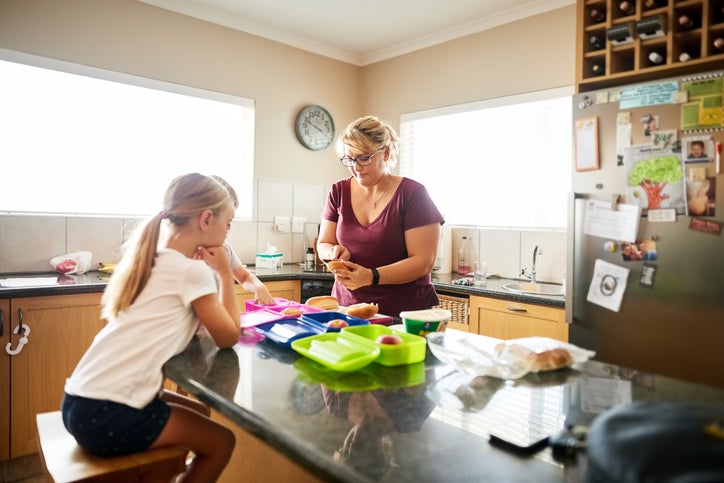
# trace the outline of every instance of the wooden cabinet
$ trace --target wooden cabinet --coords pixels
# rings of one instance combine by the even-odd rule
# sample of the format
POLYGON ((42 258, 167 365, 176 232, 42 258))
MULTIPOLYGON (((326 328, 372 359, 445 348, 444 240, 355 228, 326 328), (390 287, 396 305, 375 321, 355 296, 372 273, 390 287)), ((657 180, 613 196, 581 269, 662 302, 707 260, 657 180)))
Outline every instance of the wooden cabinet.
MULTIPOLYGON (((10 316, 10 301, 7 299, 0 299, 0 461, 8 459, 10 454, 10 360, 6 350, 7 343, 11 341, 9 334, 11 329, 10 316)), ((0 466, 0 471, 2 470, 2 466, 0 466)))
POLYGON ((568 327, 565 321, 565 310, 561 308, 507 300, 475 296, 470 296, 470 331, 483 335, 501 339, 508 339, 535 336, 548 337, 566 342, 568 341, 568 327))
POLYGON ((100 320, 100 293, 70 295, 20 298, 0 301, 4 316, 3 345, 0 357, 0 372, 4 386, 0 393, 0 417, 5 418, 10 415, 9 421, 2 419, 0 426, 3 436, 9 435, 9 442, 0 442, 0 459, 13 458, 37 452, 35 417, 36 413, 58 410, 61 403, 65 381, 104 323, 100 320), (19 353, 11 355, 5 351, 9 339, 13 350, 18 346, 19 335, 9 334, 21 322, 30 330, 27 336, 28 341, 19 353))
MULTIPOLYGON (((301 301, 301 282, 298 280, 284 280, 282 281, 273 281, 265 282, 265 284, 272 296, 286 299, 292 301, 301 301)), ((235 285, 237 295, 241 310, 245 312, 245 301, 254 299, 254 294, 245 290, 240 284, 235 285)))
POLYGON ((618 0, 577 0, 577 25, 576 80, 577 92, 583 92, 608 87, 718 69, 724 60, 724 0, 632 0, 625 2, 618 0), (622 8, 622 4, 629 4, 633 10, 626 11, 622 8))

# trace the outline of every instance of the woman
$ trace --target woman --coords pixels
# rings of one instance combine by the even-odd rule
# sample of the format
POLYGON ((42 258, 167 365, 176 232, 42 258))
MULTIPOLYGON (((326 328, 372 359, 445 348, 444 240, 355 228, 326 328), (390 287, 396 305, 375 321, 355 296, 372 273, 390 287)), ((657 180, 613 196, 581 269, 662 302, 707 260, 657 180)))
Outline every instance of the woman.
POLYGON ((365 302, 378 303, 380 313, 397 317, 401 311, 430 308, 440 302, 429 277, 434 264, 443 218, 429 196, 424 186, 417 182, 391 173, 397 156, 399 139, 394 129, 374 116, 365 116, 354 121, 346 127, 337 140, 337 150, 341 162, 350 169, 351 177, 338 181, 332 186, 321 216, 320 233, 317 246, 319 256, 325 260, 341 260, 346 268, 334 270, 335 278, 332 294, 344 306, 365 302))

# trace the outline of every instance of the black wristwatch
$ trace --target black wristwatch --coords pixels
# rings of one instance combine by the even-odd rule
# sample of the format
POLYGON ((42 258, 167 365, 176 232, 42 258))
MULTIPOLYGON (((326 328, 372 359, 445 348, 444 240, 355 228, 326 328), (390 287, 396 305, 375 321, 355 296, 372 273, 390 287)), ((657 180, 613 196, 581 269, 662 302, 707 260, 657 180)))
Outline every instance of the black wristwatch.
POLYGON ((379 285, 379 273, 377 269, 375 268, 371 268, 372 274, 372 285, 375 286, 379 285))

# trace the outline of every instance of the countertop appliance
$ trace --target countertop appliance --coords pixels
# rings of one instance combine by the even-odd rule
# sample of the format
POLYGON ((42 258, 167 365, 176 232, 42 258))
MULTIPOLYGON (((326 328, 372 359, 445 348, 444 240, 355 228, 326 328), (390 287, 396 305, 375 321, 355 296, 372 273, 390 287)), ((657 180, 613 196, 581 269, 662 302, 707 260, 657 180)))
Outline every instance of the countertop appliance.
POLYGON ((685 76, 573 95, 574 150, 576 156, 569 209, 566 308, 571 343, 596 351, 596 360, 722 387, 724 382, 724 240, 718 231, 724 218, 724 177, 717 174, 717 147, 724 142, 724 129, 706 126, 698 130, 682 131, 682 122, 691 123, 692 110, 701 109, 700 115, 721 115, 723 72, 706 72, 699 76, 685 76), (677 206, 676 194, 665 200, 662 211, 649 210, 636 198, 647 193, 628 182, 634 153, 646 151, 655 140, 666 152, 669 148, 678 157, 684 172, 684 183, 702 175, 710 182, 708 214, 697 215, 678 206, 674 222, 656 221, 661 215, 672 216, 671 206, 677 206), (622 239, 591 234, 591 227, 587 228, 587 203, 592 199, 613 210, 621 207, 615 203, 638 204, 643 207, 636 240, 655 244, 656 260, 625 260, 622 239), (603 298, 613 295, 617 288, 602 281, 605 270, 595 271, 598 259, 631 270, 623 281, 625 288, 617 311, 588 300, 591 287, 603 298), (712 151, 708 162, 687 162, 689 147, 701 137, 712 151), (719 90, 720 97, 709 99, 714 104, 689 107, 688 103, 707 82, 719 90), (582 152, 579 147, 597 139, 599 169, 586 169, 590 145, 582 152), (597 135, 576 134, 576 128, 589 118, 598 121, 597 135), (634 147, 626 150, 621 146, 629 140, 634 147), (676 139, 681 142, 681 154, 676 151, 676 139))

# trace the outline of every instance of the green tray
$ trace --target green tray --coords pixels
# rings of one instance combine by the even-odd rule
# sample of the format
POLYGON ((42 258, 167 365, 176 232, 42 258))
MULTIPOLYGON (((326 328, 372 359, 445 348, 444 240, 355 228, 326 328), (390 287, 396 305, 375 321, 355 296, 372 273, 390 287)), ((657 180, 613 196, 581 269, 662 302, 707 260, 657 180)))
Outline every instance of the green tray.
POLYGON ((341 330, 342 335, 354 334, 371 342, 380 348, 380 356, 374 361, 378 364, 385 366, 395 366, 413 364, 424 361, 426 353, 426 342, 425 338, 412 334, 395 330, 381 325, 372 324, 348 327, 341 330), (394 334, 398 336, 403 340, 402 344, 393 345, 374 342, 380 335, 394 334))
POLYGON ((348 372, 360 369, 375 360, 380 354, 380 349, 375 343, 353 334, 343 335, 343 332, 329 332, 318 335, 295 340, 290 344, 293 350, 329 368, 342 372, 348 372))

